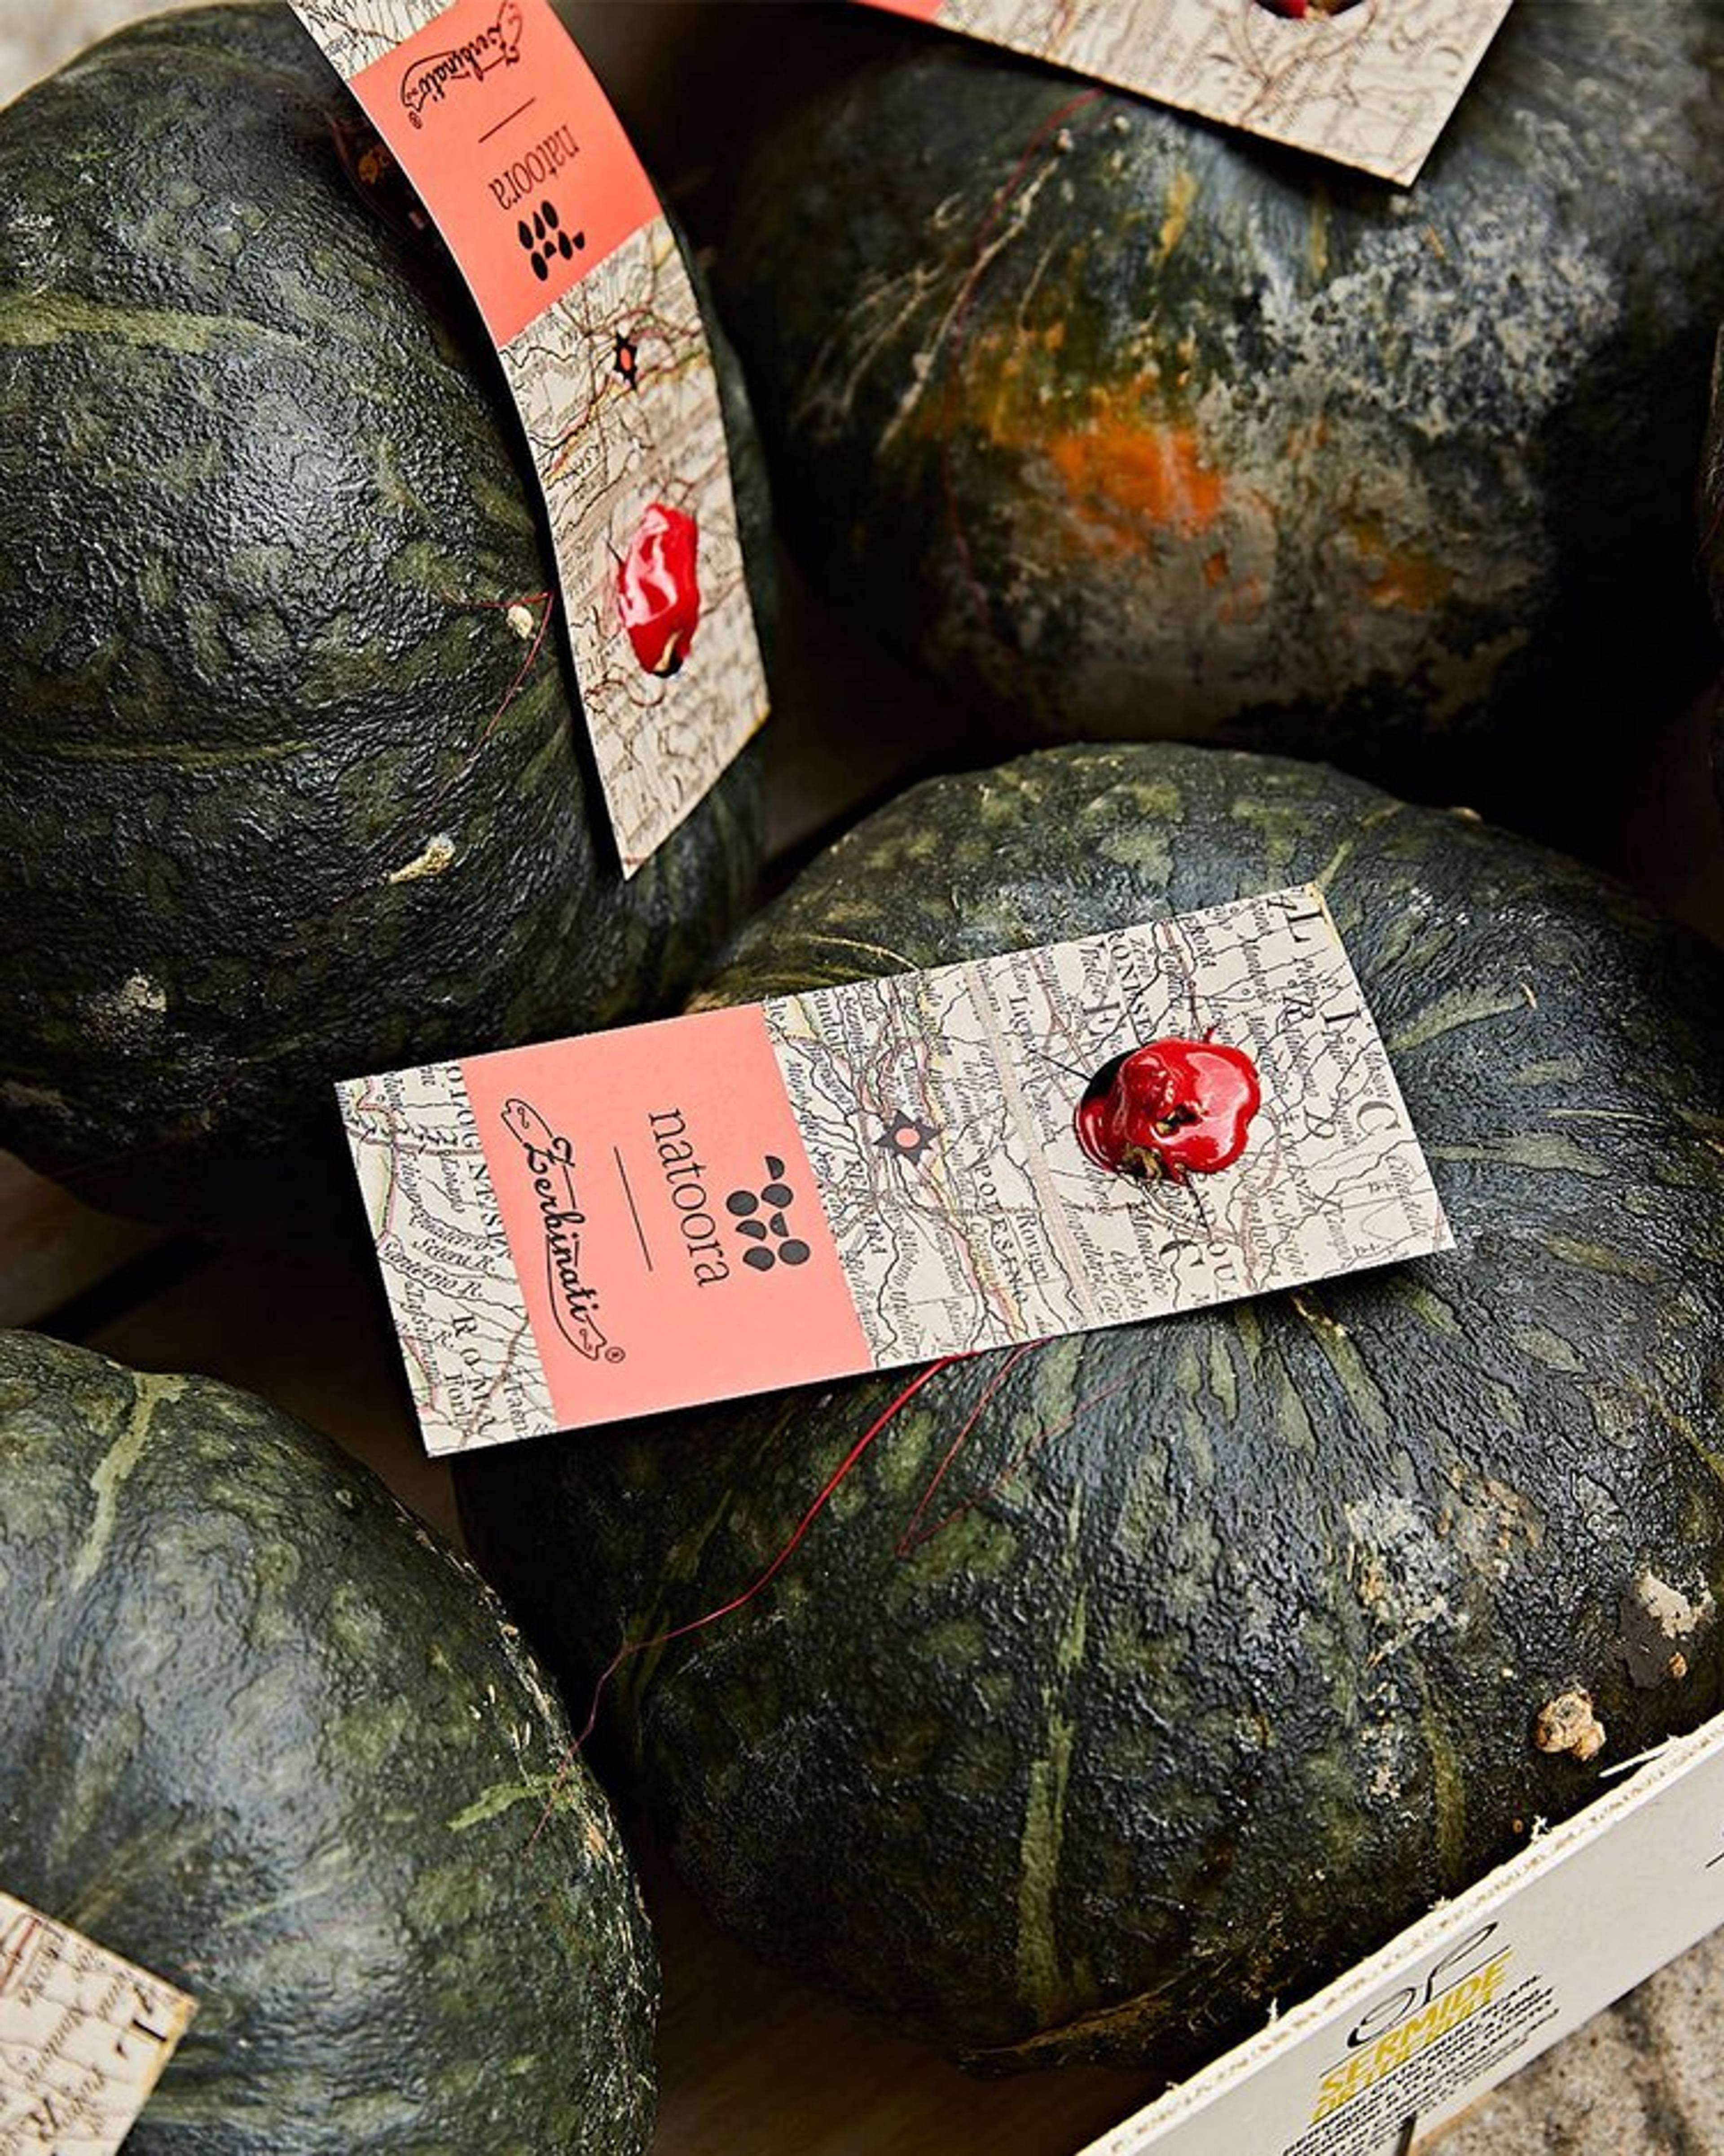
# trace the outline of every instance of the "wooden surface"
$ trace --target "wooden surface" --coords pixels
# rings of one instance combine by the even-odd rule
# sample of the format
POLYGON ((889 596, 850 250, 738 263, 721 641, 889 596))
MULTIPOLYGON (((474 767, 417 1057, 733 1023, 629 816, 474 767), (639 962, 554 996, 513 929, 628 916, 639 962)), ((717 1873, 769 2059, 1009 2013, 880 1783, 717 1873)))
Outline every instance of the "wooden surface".
POLYGON ((0 1154, 0 1326, 18 1327, 78 1296, 161 1242, 157 1231, 113 1219, 80 1206, 5 1156, 0 1154))

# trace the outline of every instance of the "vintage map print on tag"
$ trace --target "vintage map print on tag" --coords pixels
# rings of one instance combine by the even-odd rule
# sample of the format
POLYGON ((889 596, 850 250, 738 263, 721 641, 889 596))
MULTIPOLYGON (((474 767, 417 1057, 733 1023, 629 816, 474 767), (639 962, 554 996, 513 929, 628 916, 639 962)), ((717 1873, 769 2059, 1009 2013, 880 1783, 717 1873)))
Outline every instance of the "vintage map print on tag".
POLYGON ((1415 178, 1507 11, 1511 0, 865 0, 868 3, 1009 48, 1111 85, 1408 185, 1415 178))
MULTIPOLYGON (((714 367, 696 299, 667 220, 613 111, 546 0, 299 0, 296 11, 345 79, 449 245, 498 347, 546 501, 582 702, 624 873, 633 875, 703 798, 767 715, 767 686, 746 585, 714 367)), ((546 596, 521 595, 536 614, 546 596)))
POLYGON ((1305 886, 1206 912, 1052 947, 347 1083, 341 1102, 428 1450, 441 1454, 727 1397, 1152 1317, 1449 1248, 1449 1229, 1380 1040, 1320 892, 1305 886), (1170 1098, 1162 1144, 1177 1168, 1151 1181, 1099 1165, 1080 1139, 1075 1116, 1091 1078, 1129 1050, 1155 1042, 1208 1047, 1251 1072, 1260 1098, 1238 1152, 1214 1173, 1178 1170, 1202 1134, 1170 1098))
POLYGON ((194 2002, 173 1988, 0 1892, 0 2156, 111 2156, 123 2143, 193 2014, 194 2002))

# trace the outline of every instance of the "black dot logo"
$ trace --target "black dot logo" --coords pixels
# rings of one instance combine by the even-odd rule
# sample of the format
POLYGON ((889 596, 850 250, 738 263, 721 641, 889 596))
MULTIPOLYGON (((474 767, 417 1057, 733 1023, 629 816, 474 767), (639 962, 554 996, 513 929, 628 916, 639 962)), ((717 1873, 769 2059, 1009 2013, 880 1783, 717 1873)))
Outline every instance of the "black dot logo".
POLYGON ((737 1224, 736 1231, 752 1245, 743 1252, 743 1263, 758 1272, 769 1272, 777 1265, 797 1266, 806 1263, 812 1254, 808 1245, 792 1233, 787 1214, 795 1201, 795 1192, 785 1179, 785 1163, 774 1156, 763 1157, 767 1178, 758 1191, 745 1188, 732 1191, 725 1200, 727 1209, 737 1224))
POLYGON ((529 254, 534 275, 541 283, 548 280, 552 264, 559 259, 567 260, 587 245, 584 231, 568 232, 563 228, 555 203, 546 198, 529 221, 525 216, 517 222, 517 235, 521 247, 529 254))

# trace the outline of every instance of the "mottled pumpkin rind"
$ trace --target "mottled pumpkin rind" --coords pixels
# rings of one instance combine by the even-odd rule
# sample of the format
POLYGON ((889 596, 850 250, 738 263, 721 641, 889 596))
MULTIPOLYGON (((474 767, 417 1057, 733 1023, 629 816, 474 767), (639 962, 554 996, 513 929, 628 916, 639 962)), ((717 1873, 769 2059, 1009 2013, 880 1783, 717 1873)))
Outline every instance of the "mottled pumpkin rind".
POLYGON ((198 2013, 126 2146, 131 2156, 638 2156, 651 2135, 656 1958, 636 1887, 603 1796, 570 1754, 570 1731, 543 1678, 473 1570, 403 1512, 367 1470, 265 1403, 207 1379, 139 1376, 84 1350, 20 1333, 0 1336, 0 1886, 192 1994, 198 2013))
MULTIPOLYGON (((1580 866, 1459 816, 1412 808, 1322 769, 1211 751, 1148 747, 1059 751, 916 789, 834 847, 745 932, 706 1000, 730 1002, 1077 935, 1314 879, 1323 886, 1393 1057, 1458 1240, 1455 1253, 1221 1310, 1092 1335, 945 1370, 895 1419, 758 1605, 627 1666, 618 1686, 621 1735, 675 1861, 710 1909, 763 1953, 933 2039, 993 2064, 1108 2057, 1185 2071, 1473 1879, 1598 1789, 1598 1772, 1721 1704, 1716 1627, 1680 1642, 1687 1672, 1641 1690, 1620 1645, 1644 1574, 1704 1605, 1723 1589, 1724 1012, 1716 957, 1580 866), (1534 1748, 1539 1709, 1573 1686, 1591 1691, 1609 1742, 1591 1765, 1534 1748), (963 1515, 904 1558, 894 1551, 942 1453, 996 1379, 939 1500, 963 1515)), ((499 1454, 464 1468, 462 1502, 523 1621, 578 1696, 623 1635, 647 1638, 726 1604, 779 1549, 824 1478, 905 1382, 899 1373, 499 1454)))
MULTIPOLYGON (((0 895, 11 932, 0 945, 0 1142, 119 1209, 216 1220, 303 1200, 298 1142, 319 1118, 328 1138, 333 1080, 606 1024, 673 1006, 741 914, 762 846, 759 759, 751 751, 632 882, 620 879, 557 619, 533 659, 508 609, 522 600, 539 623, 555 583, 519 432, 478 319, 445 262, 414 254, 360 198, 341 169, 329 126, 346 93, 285 6, 236 4, 158 17, 108 39, 0 114, 0 194, 19 208, 0 233, 0 895)), ((767 561, 757 454, 736 382, 726 390, 752 573, 767 561)))
MULTIPOLYGON (((1705 660, 1685 509, 1703 421, 1707 348, 1724 299, 1724 257, 1708 208, 1724 183, 1723 19, 1701 0, 1641 10, 1532 3, 1511 10, 1416 186, 1405 191, 1030 64, 970 40, 881 23, 876 65, 853 68, 764 132, 741 177, 718 262, 718 290, 750 376, 788 532, 824 592, 925 660, 977 713, 977 737, 1182 737, 1321 755, 1429 798, 1506 803, 1549 829, 1593 822, 1625 725, 1674 715, 1705 660)), ((1345 32, 1265 22, 1265 38, 1345 32)))

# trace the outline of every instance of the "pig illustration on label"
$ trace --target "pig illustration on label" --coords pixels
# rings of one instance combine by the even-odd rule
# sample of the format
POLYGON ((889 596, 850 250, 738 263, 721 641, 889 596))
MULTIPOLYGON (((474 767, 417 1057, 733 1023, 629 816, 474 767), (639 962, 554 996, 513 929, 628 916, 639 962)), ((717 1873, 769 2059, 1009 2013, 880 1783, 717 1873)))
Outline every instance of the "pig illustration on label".
POLYGON ((480 82, 495 66, 516 64, 526 20, 518 0, 502 0, 495 21, 457 46, 418 58, 407 69, 400 88, 400 100, 413 128, 423 129, 426 106, 442 103, 454 86, 464 81, 480 82))

